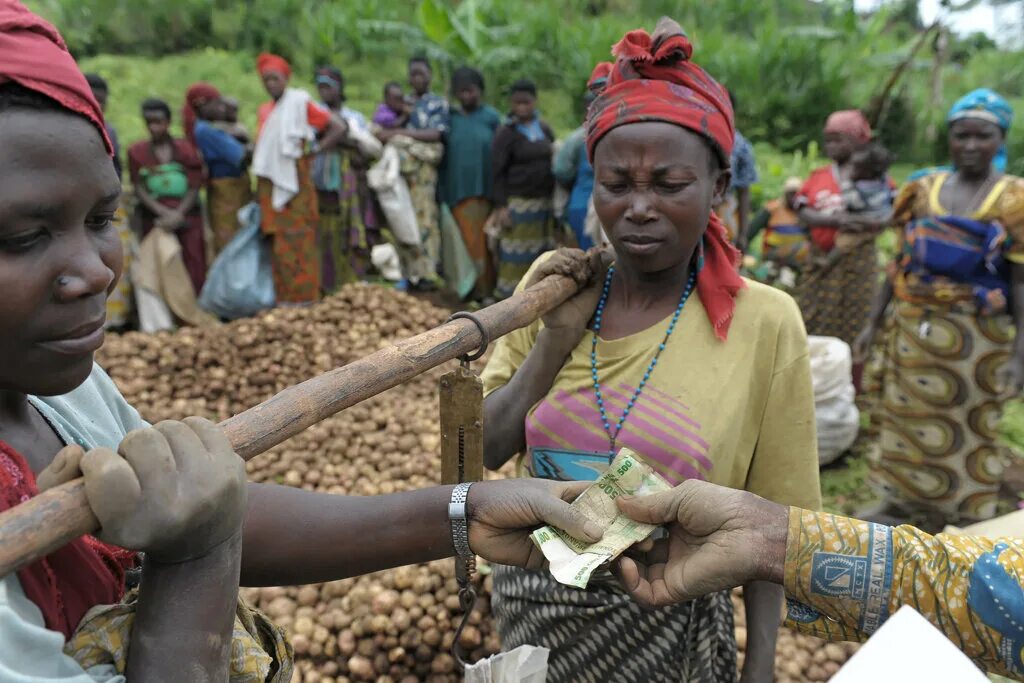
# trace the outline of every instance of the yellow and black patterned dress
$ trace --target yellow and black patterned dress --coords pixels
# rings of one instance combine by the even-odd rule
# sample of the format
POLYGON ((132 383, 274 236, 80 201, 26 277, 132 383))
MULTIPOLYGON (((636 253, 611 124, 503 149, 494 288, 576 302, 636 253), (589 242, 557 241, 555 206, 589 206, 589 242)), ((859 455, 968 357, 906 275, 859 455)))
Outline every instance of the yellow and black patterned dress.
POLYGON ((896 224, 901 226, 901 260, 894 276, 895 295, 889 336, 882 362, 882 385, 874 417, 881 436, 871 456, 873 479, 888 499, 911 512, 943 517, 947 521, 973 521, 994 515, 1000 478, 1009 453, 996 442, 996 430, 1002 408, 996 374, 1010 357, 1014 325, 1007 308, 1008 262, 1024 263, 1024 180, 1010 176, 1000 179, 972 216, 952 216, 940 203, 940 191, 950 175, 944 171, 915 180, 903 188, 893 209, 896 224), (972 253, 985 264, 972 277, 956 277, 957 259, 972 253), (951 267, 935 268, 938 261, 951 267))

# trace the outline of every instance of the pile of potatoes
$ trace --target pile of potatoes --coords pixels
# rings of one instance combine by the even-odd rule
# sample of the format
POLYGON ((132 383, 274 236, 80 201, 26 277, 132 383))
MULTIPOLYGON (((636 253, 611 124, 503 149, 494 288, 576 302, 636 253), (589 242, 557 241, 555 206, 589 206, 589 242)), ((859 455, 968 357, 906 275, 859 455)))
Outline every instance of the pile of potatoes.
MULTIPOLYGON (((857 650, 860 645, 855 643, 830 643, 814 637, 800 634, 784 627, 779 630, 776 648, 775 671, 775 683, 816 683, 830 680, 857 650)), ((732 598, 735 614, 735 625, 739 664, 742 665, 747 641, 747 628, 741 590, 733 592, 732 598)))
MULTIPOLYGON (((333 296, 311 307, 276 309, 258 317, 209 328, 190 328, 154 335, 134 333, 110 337, 97 358, 131 402, 149 422, 200 414, 218 422, 266 399, 282 389, 443 323, 450 312, 391 289, 365 285, 349 285, 333 296)), ((295 683, 401 682, 426 681, 437 683, 460 680, 450 650, 461 614, 452 560, 404 567, 367 576, 308 586, 244 589, 242 595, 288 631, 296 653, 295 683)), ((437 485, 440 473, 437 381, 447 367, 434 370, 326 420, 247 463, 250 479, 336 494, 379 495, 437 485)), ((783 631, 778 645, 777 681, 825 681, 853 649, 845 645, 823 646, 823 642, 783 631)), ((480 575, 476 581, 479 594, 469 625, 461 635, 461 647, 476 660, 497 652, 501 646, 490 615, 490 576, 480 575)), ((742 652, 746 632, 741 605, 737 612, 737 636, 742 652)))

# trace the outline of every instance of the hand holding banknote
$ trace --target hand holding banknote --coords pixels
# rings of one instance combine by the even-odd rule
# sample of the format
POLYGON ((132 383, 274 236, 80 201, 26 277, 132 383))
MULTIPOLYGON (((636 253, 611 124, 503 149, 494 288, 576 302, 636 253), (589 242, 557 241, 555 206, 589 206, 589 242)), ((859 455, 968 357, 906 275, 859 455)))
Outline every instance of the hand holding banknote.
POLYGON ((671 486, 637 456, 627 449, 622 449, 604 473, 571 504, 571 509, 604 531, 603 537, 597 542, 582 540, 563 529, 552 526, 541 527, 531 537, 549 563, 551 573, 560 583, 580 588, 586 587, 592 574, 597 568, 610 562, 631 546, 644 540, 653 532, 657 525, 638 522, 623 515, 616 506, 616 500, 623 496, 643 496, 658 492, 669 492, 671 486))
POLYGON ((781 582, 786 550, 788 508, 766 500, 749 492, 734 490, 697 480, 688 480, 671 490, 646 497, 621 497, 616 501, 620 512, 639 523, 666 526, 667 537, 656 541, 642 552, 632 552, 617 562, 614 570, 623 586, 637 602, 650 607, 674 604, 758 580, 781 582))

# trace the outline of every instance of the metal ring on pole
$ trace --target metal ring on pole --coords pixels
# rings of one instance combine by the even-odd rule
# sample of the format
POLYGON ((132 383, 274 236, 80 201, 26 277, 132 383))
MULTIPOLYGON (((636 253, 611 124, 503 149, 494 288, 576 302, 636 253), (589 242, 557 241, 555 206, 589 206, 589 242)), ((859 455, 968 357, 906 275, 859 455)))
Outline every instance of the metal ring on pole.
POLYGON ((446 322, 450 322, 457 319, 467 319, 474 323, 480 332, 482 341, 477 351, 463 355, 460 360, 466 363, 475 361, 482 357, 486 352, 489 346, 490 340, 488 330, 480 320, 472 313, 464 311, 452 314, 446 322))

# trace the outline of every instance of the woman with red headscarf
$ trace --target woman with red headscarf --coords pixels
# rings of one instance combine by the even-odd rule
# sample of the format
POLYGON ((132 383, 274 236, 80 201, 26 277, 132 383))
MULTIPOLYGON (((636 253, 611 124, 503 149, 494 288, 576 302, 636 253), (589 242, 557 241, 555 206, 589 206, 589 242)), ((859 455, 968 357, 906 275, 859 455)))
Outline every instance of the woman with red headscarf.
POLYGON ((207 170, 207 202, 209 221, 214 241, 214 253, 218 253, 231 240, 239 226, 238 211, 251 201, 252 192, 251 181, 247 168, 249 161, 249 149, 228 132, 216 126, 215 122, 223 117, 224 107, 219 90, 209 83, 201 82, 190 86, 186 92, 183 110, 183 126, 186 137, 201 154, 207 170))
POLYGON ((253 173, 258 177, 257 192, 262 214, 262 231, 272 239, 273 256, 272 260, 277 303, 287 305, 310 303, 320 298, 322 291, 322 263, 318 240, 319 228, 318 196, 312 173, 314 146, 320 151, 333 149, 343 142, 348 127, 341 119, 317 105, 306 91, 288 87, 292 69, 287 61, 276 55, 262 53, 256 62, 265 88, 272 100, 261 105, 258 111, 258 135, 253 157, 253 173))
POLYGON ((15 0, 0 1, 0 277, 0 445, 0 511, 23 504, 44 489, 84 473, 86 497, 101 529, 96 537, 83 537, 0 579, 0 681, 7 683, 120 683, 145 680, 286 683, 292 679, 291 653, 280 628, 235 600, 240 579, 251 585, 290 585, 325 581, 453 555, 476 553, 497 562, 540 566, 529 532, 545 523, 560 527, 579 538, 597 541, 601 531, 572 512, 567 502, 580 492, 580 486, 532 481, 480 482, 469 487, 440 487, 377 497, 318 494, 284 486, 245 484, 245 467, 217 427, 197 418, 148 426, 92 358, 104 341, 105 299, 116 285, 123 264, 120 241, 111 223, 121 192, 99 106, 56 30, 15 0), (141 559, 135 551, 145 551, 138 593, 125 594, 126 582, 141 559), (465 516, 450 520, 449 504, 462 498, 465 516))
POLYGON ((803 314, 808 334, 836 337, 851 345, 868 320, 878 281, 877 259, 874 239, 860 239, 866 233, 876 233, 884 227, 885 221, 865 215, 854 215, 848 211, 843 198, 844 187, 852 182, 854 152, 871 141, 872 131, 867 120, 859 110, 844 110, 829 115, 824 130, 824 152, 833 163, 813 171, 798 195, 799 217, 810 233, 811 253, 795 295, 803 314))
MULTIPOLYGON (((749 491, 786 504, 817 508, 820 504, 812 387, 806 338, 797 308, 785 293, 742 279, 735 270, 738 257, 712 207, 730 186, 728 160, 734 139, 733 116, 726 90, 690 59, 693 47, 677 23, 663 18, 654 36, 634 30, 612 49, 617 62, 598 66, 591 81, 599 94, 587 113, 587 150, 595 170, 594 207, 615 252, 562 251, 540 259, 520 288, 554 272, 589 278, 589 287, 538 322, 500 339, 485 372, 485 463, 496 470, 517 454, 521 475, 552 479, 595 479, 621 447, 628 447, 672 484, 694 477, 749 491)), ((736 654, 731 601, 726 591, 651 612, 636 606, 607 573, 595 573, 585 591, 563 586, 549 575, 495 566, 493 608, 505 649, 527 643, 551 648, 548 681, 610 680, 723 682, 736 680, 736 654)), ((745 586, 749 633, 742 681, 771 681, 782 596, 778 588, 755 582, 745 586)))

